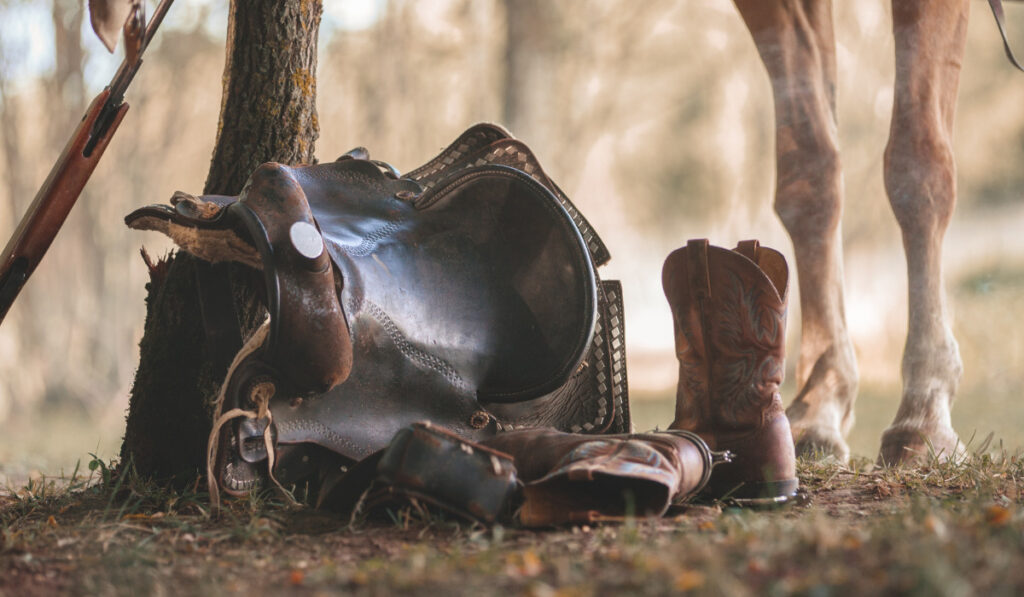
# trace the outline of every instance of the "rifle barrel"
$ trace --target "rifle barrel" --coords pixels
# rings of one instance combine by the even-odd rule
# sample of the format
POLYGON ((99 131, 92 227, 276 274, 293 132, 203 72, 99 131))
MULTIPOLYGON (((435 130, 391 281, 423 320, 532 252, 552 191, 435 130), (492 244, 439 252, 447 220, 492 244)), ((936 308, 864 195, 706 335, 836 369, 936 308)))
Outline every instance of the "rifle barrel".
POLYGON ((142 34, 140 46, 134 61, 127 52, 124 60, 115 74, 109 86, 113 103, 119 104, 125 91, 130 84, 142 63, 142 57, 166 14, 173 0, 162 0, 156 9, 145 30, 142 34))

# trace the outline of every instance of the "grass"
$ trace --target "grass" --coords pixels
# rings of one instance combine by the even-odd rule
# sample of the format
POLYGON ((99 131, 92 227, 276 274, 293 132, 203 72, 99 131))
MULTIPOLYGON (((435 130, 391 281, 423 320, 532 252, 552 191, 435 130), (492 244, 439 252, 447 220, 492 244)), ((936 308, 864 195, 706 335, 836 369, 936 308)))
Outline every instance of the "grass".
POLYGON ((351 524, 306 508, 292 508, 268 495, 232 502, 216 517, 210 515, 205 494, 197 486, 180 493, 128 476, 120 478, 98 463, 85 476, 35 481, 15 492, 0 495, 0 594, 88 593, 93 595, 152 594, 313 594, 324 593, 441 595, 445 594, 596 595, 614 592, 655 595, 687 590, 696 594, 1014 594, 1024 590, 1024 512, 1021 508, 1024 461, 1019 455, 977 455, 962 463, 933 462, 921 468, 874 470, 866 459, 850 464, 800 462, 800 475, 808 497, 805 504, 771 512, 738 510, 719 505, 693 506, 662 519, 537 532, 511 528, 485 528, 407 512, 351 524))

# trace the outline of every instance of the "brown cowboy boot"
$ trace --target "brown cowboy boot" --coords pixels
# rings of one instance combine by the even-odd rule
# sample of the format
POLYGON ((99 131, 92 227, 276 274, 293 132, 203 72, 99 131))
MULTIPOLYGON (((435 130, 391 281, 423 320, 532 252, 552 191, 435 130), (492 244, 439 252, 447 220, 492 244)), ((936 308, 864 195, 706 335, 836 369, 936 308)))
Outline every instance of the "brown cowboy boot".
POLYGON ((706 239, 692 241, 669 255, 663 269, 663 287, 673 314, 676 351, 680 366, 675 419, 669 429, 683 429, 699 434, 713 450, 728 450, 734 454, 733 462, 717 466, 704 492, 707 496, 746 499, 764 498, 777 499, 792 496, 798 487, 793 439, 778 389, 783 380, 788 269, 784 257, 775 250, 759 247, 757 241, 744 241, 733 251, 709 245, 706 239))
POLYGON ((514 461, 522 487, 522 502, 517 514, 520 524, 531 527, 589 523, 621 519, 628 516, 662 516, 672 504, 684 503, 702 490, 712 476, 713 468, 729 461, 730 455, 711 451, 703 440, 692 432, 678 430, 635 434, 591 435, 561 432, 553 429, 535 428, 501 433, 482 442, 485 446, 510 456, 514 461))

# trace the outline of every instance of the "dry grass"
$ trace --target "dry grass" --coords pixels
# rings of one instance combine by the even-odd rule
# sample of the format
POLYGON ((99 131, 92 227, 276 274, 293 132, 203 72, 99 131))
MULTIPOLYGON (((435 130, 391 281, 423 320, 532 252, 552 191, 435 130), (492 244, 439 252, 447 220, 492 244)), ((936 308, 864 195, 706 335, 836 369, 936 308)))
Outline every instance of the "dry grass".
POLYGON ((693 506, 669 518, 541 532, 504 528, 486 529, 445 520, 396 514, 390 522, 362 521, 352 526, 309 509, 290 509, 266 496, 234 502, 218 518, 208 516, 205 494, 192 491, 170 492, 133 479, 120 480, 96 460, 90 478, 34 483, 0 498, 0 593, 22 595, 64 593, 119 594, 314 594, 340 591, 358 594, 518 594, 533 595, 664 594, 682 590, 702 594, 1014 594, 1024 590, 1024 510, 1020 509, 1024 462, 1019 456, 976 456, 964 463, 937 463, 914 470, 875 470, 864 460, 851 465, 800 463, 807 503, 778 511, 761 512, 732 509, 719 504, 693 506))

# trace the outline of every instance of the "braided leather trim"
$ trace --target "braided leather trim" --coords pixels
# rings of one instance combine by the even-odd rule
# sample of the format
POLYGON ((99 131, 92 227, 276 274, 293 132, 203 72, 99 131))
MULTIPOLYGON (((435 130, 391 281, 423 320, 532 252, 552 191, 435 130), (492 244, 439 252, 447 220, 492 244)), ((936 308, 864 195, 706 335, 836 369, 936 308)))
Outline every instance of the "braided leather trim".
POLYGON ((438 179, 444 174, 446 170, 465 156, 497 140, 508 137, 507 133, 496 127, 489 125, 478 125, 465 133, 435 158, 423 166, 408 173, 404 176, 421 183, 425 188, 429 188, 437 184, 438 179))
MULTIPOLYGON (((615 298, 622 293, 612 294, 608 292, 610 284, 601 283, 605 295, 595 329, 593 344, 594 354, 595 380, 597 384, 597 412, 594 421, 571 426, 570 430, 575 433, 600 433, 608 430, 612 422, 608 419, 610 400, 613 412, 617 412, 621 402, 621 396, 617 396, 622 376, 616 372, 616 359, 618 351, 624 353, 624 345, 619 339, 621 335, 621 319, 617 314, 619 307, 615 305, 615 298), (610 307, 616 307, 616 316, 610 313, 610 307), (605 334, 610 323, 612 328, 605 334), (611 354, 609 359, 609 349, 611 354)), ((618 288, 617 283, 612 282, 613 289, 618 288)))
POLYGON ((625 346, 625 330, 623 308, 623 299, 621 282, 616 280, 602 281, 606 293, 608 310, 610 316, 612 352, 612 369, 613 399, 615 406, 615 419, 612 426, 612 433, 625 433, 631 431, 631 419, 629 410, 627 366, 625 346))
POLYGON ((601 308, 601 313, 595 325, 593 345, 593 361, 596 373, 595 378, 597 382, 597 414, 594 420, 571 426, 570 431, 574 433, 588 433, 603 427, 608 413, 608 402, 609 390, 607 369, 608 369, 607 357, 605 343, 605 310, 601 308))
POLYGON ((630 431, 630 420, 628 408, 628 389, 626 371, 624 321, 622 311, 622 297, 621 282, 613 280, 601 282, 604 293, 603 307, 598 322, 594 339, 596 378, 599 396, 597 416, 594 421, 571 427, 573 432, 596 433, 621 433, 630 431), (609 400, 613 417, 609 420, 609 400), (607 336, 603 332, 607 328, 607 336))

